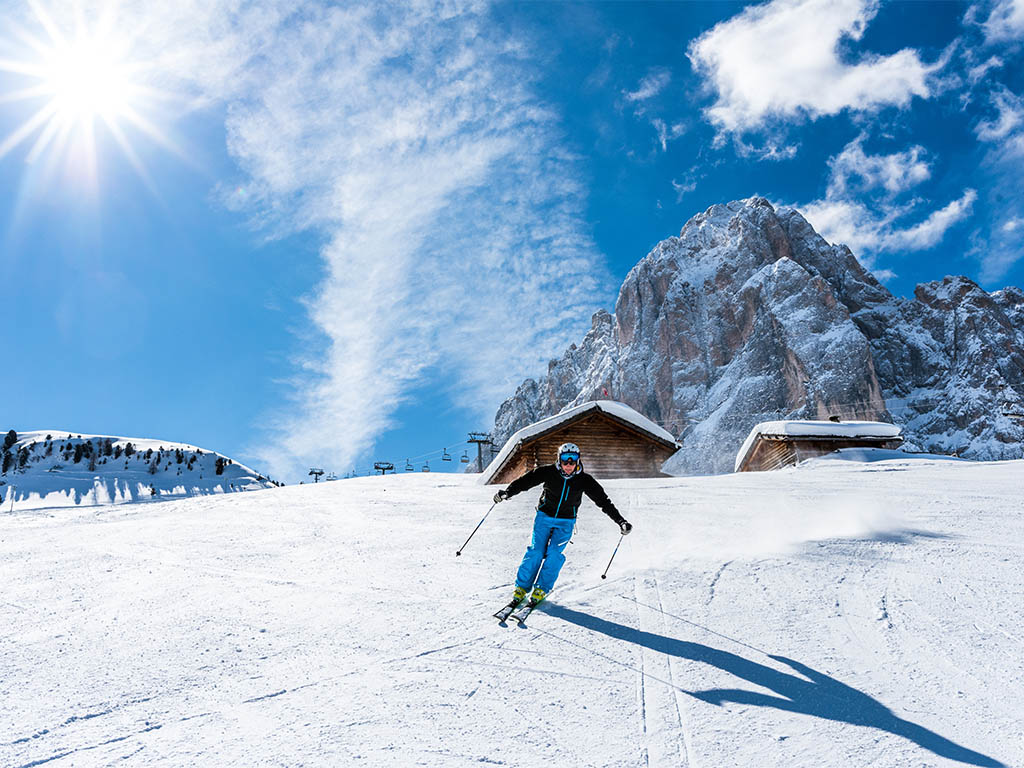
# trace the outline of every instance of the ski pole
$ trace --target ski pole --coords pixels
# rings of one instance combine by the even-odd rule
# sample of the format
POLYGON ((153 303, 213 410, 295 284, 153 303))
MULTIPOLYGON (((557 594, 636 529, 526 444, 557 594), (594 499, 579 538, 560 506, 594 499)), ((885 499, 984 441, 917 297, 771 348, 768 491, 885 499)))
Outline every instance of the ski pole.
POLYGON ((462 546, 456 553, 456 556, 460 556, 462 551, 472 538, 483 523, 486 520, 490 513, 497 504, 497 502, 495 502, 481 520, 462 546))
POLYGON ((620 535, 620 539, 615 548, 607 566, 606 567, 605 572, 601 576, 602 579, 606 579, 607 572, 621 544, 625 534, 620 535))

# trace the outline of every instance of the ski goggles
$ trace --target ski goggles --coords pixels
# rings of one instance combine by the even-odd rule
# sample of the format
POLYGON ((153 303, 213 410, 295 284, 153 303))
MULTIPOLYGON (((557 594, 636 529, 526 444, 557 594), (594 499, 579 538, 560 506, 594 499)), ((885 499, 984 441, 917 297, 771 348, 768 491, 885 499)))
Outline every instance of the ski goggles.
POLYGON ((560 463, 564 464, 567 463, 578 463, 579 459, 579 454, 571 453, 564 453, 559 456, 560 463))

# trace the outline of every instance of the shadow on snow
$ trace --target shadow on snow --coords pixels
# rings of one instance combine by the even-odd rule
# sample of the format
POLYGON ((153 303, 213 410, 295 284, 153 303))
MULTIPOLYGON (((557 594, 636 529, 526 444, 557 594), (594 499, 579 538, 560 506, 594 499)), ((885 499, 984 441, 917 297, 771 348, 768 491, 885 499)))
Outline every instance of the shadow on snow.
POLYGON ((1005 764, 959 745, 921 726, 898 717, 876 699, 796 661, 778 655, 766 654, 775 661, 786 665, 799 674, 793 674, 751 661, 741 656, 704 645, 639 630, 555 604, 547 604, 545 613, 593 631, 675 657, 706 663, 778 694, 774 696, 741 689, 715 689, 697 692, 683 691, 690 696, 715 705, 727 702, 766 707, 882 730, 905 738, 941 757, 973 765, 999 767, 1005 764))

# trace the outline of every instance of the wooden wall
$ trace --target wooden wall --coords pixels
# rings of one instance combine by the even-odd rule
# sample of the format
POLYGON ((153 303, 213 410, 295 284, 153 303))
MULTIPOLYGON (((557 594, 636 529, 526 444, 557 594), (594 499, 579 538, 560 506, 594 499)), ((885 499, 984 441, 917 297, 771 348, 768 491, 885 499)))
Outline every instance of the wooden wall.
POLYGON ((663 476, 659 468, 675 452, 601 414, 593 413, 580 420, 525 444, 491 483, 500 484, 508 483, 537 466, 555 463, 557 448, 564 442, 576 443, 580 448, 584 470, 600 480, 607 479, 663 476))
POLYGON ((754 449, 744 464, 738 471, 767 471, 794 465, 804 460, 836 451, 841 448, 858 447, 898 448, 903 439, 881 438, 860 438, 794 439, 786 437, 761 435, 758 439, 754 449))

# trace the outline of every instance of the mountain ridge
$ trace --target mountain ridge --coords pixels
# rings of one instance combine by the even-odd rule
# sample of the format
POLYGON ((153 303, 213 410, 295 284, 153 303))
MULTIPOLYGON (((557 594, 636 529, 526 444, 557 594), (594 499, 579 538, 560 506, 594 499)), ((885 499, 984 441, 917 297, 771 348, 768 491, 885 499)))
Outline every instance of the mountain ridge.
POLYGON ((1020 458, 1023 454, 1024 426, 1003 415, 1007 405, 1018 412, 1024 399, 1024 294, 1012 286, 988 293, 967 277, 955 276, 917 285, 913 299, 893 296, 856 258, 847 246, 827 243, 795 208, 776 208, 762 197, 715 205, 689 219, 678 235, 661 241, 628 272, 620 290, 613 313, 598 310, 584 339, 549 364, 546 376, 526 380, 497 410, 493 435, 498 446, 521 426, 600 395, 620 400, 675 434, 685 446, 666 466, 666 471, 686 474, 730 471, 736 450, 751 427, 762 419, 839 417, 898 422, 904 427, 908 449, 986 459, 1020 458))

